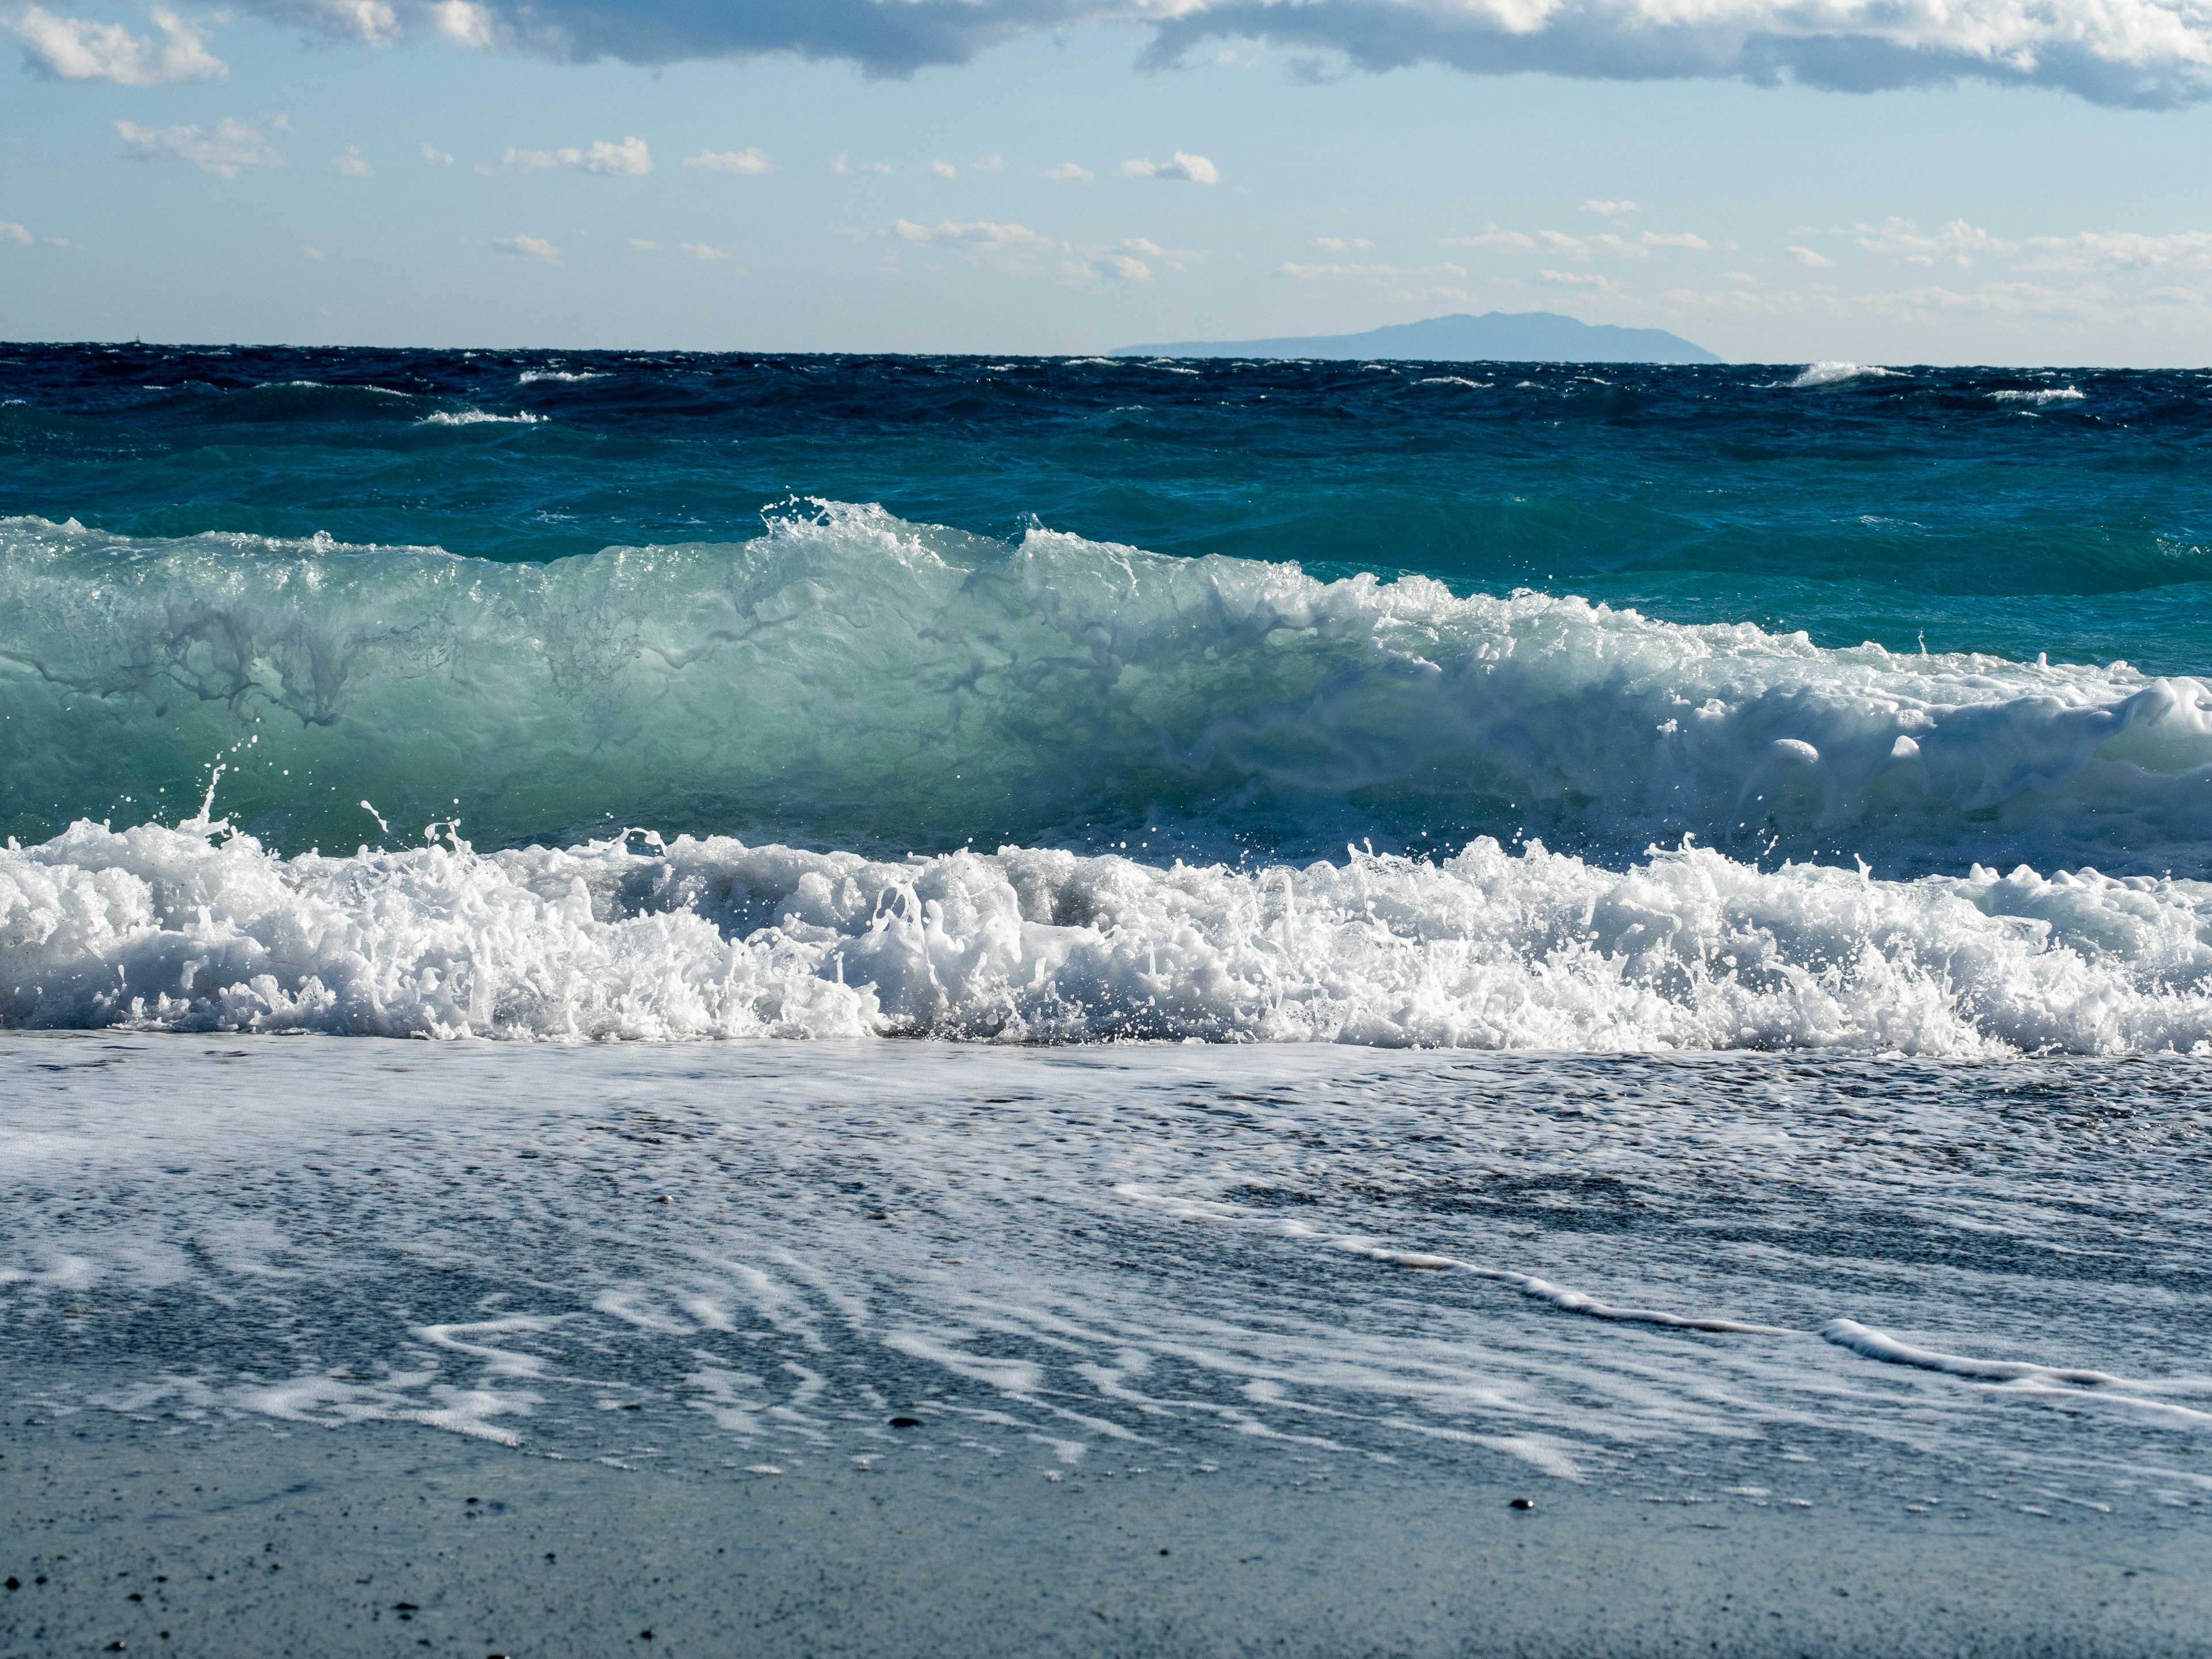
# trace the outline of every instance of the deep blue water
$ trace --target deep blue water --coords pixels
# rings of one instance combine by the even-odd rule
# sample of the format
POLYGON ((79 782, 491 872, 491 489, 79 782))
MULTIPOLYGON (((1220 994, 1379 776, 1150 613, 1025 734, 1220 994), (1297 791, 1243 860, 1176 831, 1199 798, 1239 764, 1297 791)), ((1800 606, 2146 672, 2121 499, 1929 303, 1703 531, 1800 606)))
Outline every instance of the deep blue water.
POLYGON ((424 546, 499 561, 540 561, 620 545, 754 538, 763 506, 795 495, 880 504, 899 518, 1008 538, 1032 524, 1168 554, 1297 562, 1314 574, 1426 573, 1462 592, 1537 586, 1680 620, 1807 629, 1817 644, 1994 652, 2191 673, 2209 665, 2198 597, 2212 568, 2212 373, 1926 369, 1795 387, 1801 368, 1217 362, 1170 365, 1056 360, 19 347, 0 352, 0 508, 149 538, 216 531, 424 546), (434 411, 534 415, 537 424, 425 427, 434 411))

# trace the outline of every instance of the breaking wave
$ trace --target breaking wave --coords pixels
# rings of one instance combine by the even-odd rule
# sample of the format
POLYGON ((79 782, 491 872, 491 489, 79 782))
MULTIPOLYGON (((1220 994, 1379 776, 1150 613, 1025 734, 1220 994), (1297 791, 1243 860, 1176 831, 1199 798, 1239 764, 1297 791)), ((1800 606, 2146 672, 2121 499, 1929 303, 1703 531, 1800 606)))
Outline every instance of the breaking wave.
POLYGON ((279 859, 249 837, 202 822, 180 830, 76 825, 46 845, 0 853, 0 1019, 13 1026, 109 1026, 573 1040, 920 1035, 1033 1042, 1182 1038, 1593 1050, 1826 1047, 1948 1054, 2191 1049, 2212 1038, 2212 888, 2200 883, 1986 871, 1899 884, 1821 866, 1764 871, 1703 848, 1656 854, 1619 872, 1532 845, 1514 854, 1486 838, 1439 862, 1354 853, 1346 861, 1238 870, 1016 848, 889 861, 730 841, 619 837, 576 847, 480 853, 453 835, 405 851, 279 859))
POLYGON ((349 848, 394 825, 457 819, 478 846, 586 840, 624 825, 896 853, 1016 842, 1213 857, 1315 856, 1359 840, 1403 851, 1525 836, 1616 862, 1690 836, 1752 862, 1863 857, 1881 875, 1959 872, 1969 863, 2199 875, 2212 791, 2212 695, 2193 678, 2151 678, 2128 668, 1823 647, 1747 624, 1683 626, 1540 592, 1460 597, 1428 578, 1317 581, 1291 565, 1164 556, 1036 529, 1012 545, 899 521, 874 508, 834 507, 780 516, 753 542, 610 550, 541 565, 497 564, 438 552, 227 535, 136 541, 46 520, 0 520, 0 830, 43 841, 75 819, 179 823, 218 779, 217 808, 274 848, 349 848))

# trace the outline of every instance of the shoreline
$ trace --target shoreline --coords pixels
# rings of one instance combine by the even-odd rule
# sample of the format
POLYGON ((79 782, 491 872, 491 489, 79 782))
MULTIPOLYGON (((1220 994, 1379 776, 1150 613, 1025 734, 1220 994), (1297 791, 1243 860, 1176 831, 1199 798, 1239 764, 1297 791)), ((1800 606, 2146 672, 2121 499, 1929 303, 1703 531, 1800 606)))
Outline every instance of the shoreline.
POLYGON ((769 1477, 717 1468, 623 1471, 390 1424, 289 1431, 241 1420, 178 1431, 100 1412, 41 1418, 19 1406, 0 1433, 0 1530, 19 1589, 0 1595, 0 1656, 113 1650, 183 1655, 564 1654, 931 1655, 1511 1655, 1548 1659, 1680 1653, 1857 1657, 2201 1654, 2212 1634, 2201 1527, 2021 1516, 1904 1522, 1849 1499, 1802 1510, 1655 1504, 1550 1481, 1478 1447, 1449 1463, 1335 1466, 1319 1486, 1287 1459, 1249 1459, 1210 1473, 1090 1468, 1048 1480, 1015 1462, 963 1458, 940 1420, 927 1421, 872 1469, 832 1463, 769 1477))

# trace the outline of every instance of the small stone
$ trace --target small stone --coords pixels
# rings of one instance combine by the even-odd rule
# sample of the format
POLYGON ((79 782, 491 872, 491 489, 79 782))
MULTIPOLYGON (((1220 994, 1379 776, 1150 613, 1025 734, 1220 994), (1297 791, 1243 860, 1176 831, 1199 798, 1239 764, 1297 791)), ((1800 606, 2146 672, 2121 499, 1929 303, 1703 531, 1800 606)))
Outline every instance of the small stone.
POLYGON ((1532 1510, 1534 1506, 1532 1499, 1523 1497, 1517 1497, 1510 1500, 1510 1507, 1516 1510, 1526 1511, 1532 1510))
POLYGON ((889 1419, 890 1426, 896 1428, 908 1428, 922 1426, 921 1420, 915 1417, 903 1415, 892 1417, 889 1419))
POLYGON ((13 1576, 9 1576, 5 1581, 5 1588, 9 1590, 12 1591, 21 1589, 20 1580, 13 1576))
POLYGON ((647 1628, 641 1632, 641 1639, 651 1640, 654 1638, 654 1632, 650 1628, 647 1628))

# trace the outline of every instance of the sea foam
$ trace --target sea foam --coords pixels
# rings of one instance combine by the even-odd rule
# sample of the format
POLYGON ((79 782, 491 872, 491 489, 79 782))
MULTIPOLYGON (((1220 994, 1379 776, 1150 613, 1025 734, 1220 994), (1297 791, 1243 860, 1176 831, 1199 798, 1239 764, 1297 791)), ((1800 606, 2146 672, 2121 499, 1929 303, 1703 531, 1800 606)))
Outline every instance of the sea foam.
POLYGON ((282 859, 222 825, 114 830, 82 822, 47 844, 0 853, 0 1018, 9 1024, 592 1039, 926 1035, 1025 1042, 1184 1038, 1595 1050, 1826 1047, 1948 1054, 2191 1049, 2212 1036, 2212 890, 2201 884, 1984 871, 1900 884, 1829 866, 1761 870, 1697 848, 1656 854, 1620 872, 1532 845, 1515 854, 1485 838, 1440 862, 1354 853, 1343 861, 1235 870, 1021 848, 890 861, 728 841, 613 839, 577 847, 480 853, 452 835, 410 849, 282 859))

